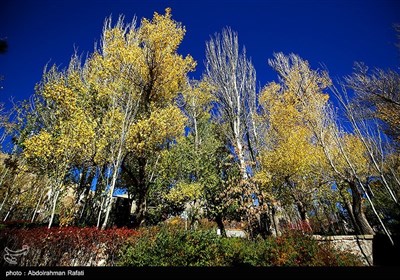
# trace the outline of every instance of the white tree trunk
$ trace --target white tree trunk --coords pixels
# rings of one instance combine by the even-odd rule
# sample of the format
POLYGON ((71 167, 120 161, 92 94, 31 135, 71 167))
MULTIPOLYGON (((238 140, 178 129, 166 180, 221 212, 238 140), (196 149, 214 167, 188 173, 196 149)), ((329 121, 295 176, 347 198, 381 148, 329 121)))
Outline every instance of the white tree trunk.
POLYGON ((9 193, 9 189, 8 189, 4 198, 0 207, 0 211, 1 211, 8 197, 9 193))
POLYGON ((243 151, 243 147, 241 142, 240 139, 237 138, 236 140, 237 152, 238 153, 237 155, 239 160, 240 168, 242 175, 243 179, 248 179, 247 168, 246 169, 246 164, 243 151))
POLYGON ((60 190, 59 185, 56 190, 55 191, 55 192, 52 203, 52 209, 50 218, 48 226, 48 228, 51 228, 54 218, 55 214, 55 211, 58 199, 60 192, 60 190))
POLYGON ((107 226, 108 221, 110 212, 112 207, 112 200, 116 182, 118 175, 118 171, 120 164, 120 159, 122 152, 122 148, 121 146, 118 153, 118 157, 113 169, 113 174, 109 192, 108 193, 106 201, 106 211, 105 216, 101 229, 105 229, 107 226))
POLYGON ((37 203, 34 210, 33 215, 32 213, 31 223, 33 223, 35 219, 36 215, 36 214, 38 211, 38 209, 40 205, 42 198, 44 194, 44 190, 42 193, 41 191, 41 194, 37 203))
POLYGON ((14 206, 17 202, 17 200, 15 200, 9 209, 9 210, 6 215, 4 219, 2 220, 5 221, 6 221, 9 215, 12 211, 14 207, 14 206))

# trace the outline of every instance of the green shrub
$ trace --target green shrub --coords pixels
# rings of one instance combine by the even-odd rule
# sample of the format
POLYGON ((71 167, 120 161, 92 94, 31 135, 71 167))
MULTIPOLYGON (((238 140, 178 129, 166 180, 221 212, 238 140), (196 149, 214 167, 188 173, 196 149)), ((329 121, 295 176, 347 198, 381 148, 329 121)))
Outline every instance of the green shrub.
POLYGON ((141 237, 132 239, 123 249, 120 255, 120 265, 129 266, 211 266, 221 264, 220 255, 220 237, 213 231, 202 231, 198 230, 194 231, 187 231, 172 227, 164 227, 154 234, 154 230, 142 232, 141 237))

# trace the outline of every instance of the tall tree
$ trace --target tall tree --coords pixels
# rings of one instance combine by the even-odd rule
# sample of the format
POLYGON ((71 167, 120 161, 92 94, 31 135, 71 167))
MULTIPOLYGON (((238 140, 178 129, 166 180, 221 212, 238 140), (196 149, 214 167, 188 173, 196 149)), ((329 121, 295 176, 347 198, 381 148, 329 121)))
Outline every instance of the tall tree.
POLYGON ((232 162, 224 135, 220 132, 219 125, 212 120, 210 113, 214 98, 211 93, 212 89, 206 81, 191 81, 185 94, 181 96, 180 103, 182 110, 188 118, 187 124, 188 132, 187 136, 179 138, 176 144, 163 153, 160 163, 161 175, 158 179, 158 183, 163 185, 168 190, 165 195, 166 201, 174 206, 178 210, 186 210, 192 226, 201 214, 215 220, 223 235, 225 234, 223 219, 235 210, 236 197, 232 197, 233 182, 235 171, 240 171, 232 162))
POLYGON ((138 56, 136 68, 140 78, 135 85, 136 89, 141 95, 139 102, 139 113, 137 122, 131 126, 127 136, 127 152, 123 158, 123 169, 130 174, 132 184, 130 188, 133 196, 136 200, 135 225, 139 226, 144 220, 146 212, 146 202, 149 191, 154 179, 154 171, 157 165, 159 154, 166 146, 168 142, 184 132, 184 117, 174 103, 175 99, 185 86, 188 72, 194 69, 195 63, 191 56, 183 57, 176 52, 185 34, 185 28, 179 23, 172 19, 171 11, 168 7, 164 16, 156 13, 152 20, 143 19, 139 28, 133 31, 138 39, 135 46, 135 52, 138 56))
POLYGON ((129 130, 137 120, 140 108, 140 101, 144 92, 138 86, 144 79, 141 69, 141 65, 144 59, 140 51, 139 43, 140 39, 137 33, 135 18, 131 24, 125 24, 121 16, 114 27, 112 26, 111 17, 107 19, 104 26, 102 38, 102 43, 99 50, 95 52, 88 62, 87 73, 88 79, 94 90, 98 93, 98 97, 102 103, 105 103, 104 110, 99 129, 103 136, 98 143, 99 149, 96 159, 98 163, 107 165, 106 172, 108 173, 105 188, 105 197, 102 201, 98 221, 98 226, 100 226, 100 216, 104 210, 104 218, 101 225, 102 230, 107 227, 112 206, 112 198, 116 187, 122 161, 127 152, 126 144, 128 136, 129 130))
POLYGON ((385 70, 380 69, 370 72, 368 67, 362 63, 355 63, 354 72, 352 75, 345 78, 347 86, 353 90, 356 95, 352 104, 357 112, 358 117, 369 119, 375 118, 381 121, 381 128, 397 145, 400 145, 400 118, 398 112, 400 109, 400 74, 393 70, 383 71, 385 70))
POLYGON ((33 109, 28 117, 31 123, 26 126, 22 136, 23 155, 31 166, 35 168, 39 174, 46 174, 51 179, 51 213, 48 226, 51 227, 53 222, 57 204, 60 195, 64 189, 64 181, 73 163, 80 160, 82 156, 86 155, 95 133, 93 123, 90 118, 86 113, 85 108, 80 97, 86 93, 81 74, 81 68, 77 57, 73 57, 70 64, 66 70, 60 71, 55 67, 51 67, 49 71, 45 71, 42 81, 38 84, 32 106, 33 109))
POLYGON ((257 185, 251 178, 257 166, 256 162, 259 143, 259 138, 257 121, 258 107, 258 98, 256 92, 256 72, 251 60, 247 59, 245 48, 240 53, 237 33, 228 28, 222 30, 222 34, 216 34, 206 44, 206 79, 213 88, 213 94, 215 98, 215 117, 221 125, 228 141, 228 145, 239 167, 242 181, 237 183, 237 191, 242 194, 238 197, 240 206, 245 213, 245 218, 252 235, 253 230, 254 220, 259 220, 259 211, 266 206, 261 198, 259 189, 257 185))
POLYGON ((308 221, 307 212, 311 207, 317 193, 317 189, 324 185, 326 180, 321 172, 323 159, 323 152, 314 139, 313 131, 309 124, 320 118, 323 111, 321 110, 328 99, 328 95, 322 92, 330 84, 330 80, 325 72, 314 71, 310 69, 308 62, 293 54, 286 56, 281 53, 276 53, 273 59, 269 59, 269 63, 279 74, 280 83, 271 83, 264 88, 260 99, 266 115, 268 129, 266 134, 265 145, 260 155, 261 171, 257 174, 264 184, 271 185, 269 189, 275 189, 275 193, 281 201, 295 203, 302 221, 308 221))
POLYGON ((215 99, 217 103, 216 109, 218 113, 218 117, 222 122, 227 124, 226 134, 233 148, 239 164, 243 179, 248 179, 248 163, 249 155, 254 154, 255 143, 256 139, 255 121, 254 116, 257 112, 256 77, 256 73, 251 61, 247 59, 245 49, 240 53, 237 33, 228 28, 222 30, 222 34, 216 34, 211 40, 206 43, 206 73, 207 81, 213 86, 215 99))

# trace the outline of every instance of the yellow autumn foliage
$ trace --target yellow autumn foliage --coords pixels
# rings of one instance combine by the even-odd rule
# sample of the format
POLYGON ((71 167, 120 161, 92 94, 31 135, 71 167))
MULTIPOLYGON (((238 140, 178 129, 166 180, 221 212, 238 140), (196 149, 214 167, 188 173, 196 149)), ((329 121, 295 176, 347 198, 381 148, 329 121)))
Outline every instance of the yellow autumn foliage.
POLYGON ((189 83, 184 95, 185 108, 186 112, 190 117, 194 118, 209 117, 209 112, 212 106, 212 102, 215 99, 212 93, 213 87, 206 81, 203 80, 192 84, 189 83))
POLYGON ((158 147, 167 141, 175 138, 183 134, 183 131, 185 123, 185 118, 179 108, 173 106, 169 106, 165 108, 155 108, 150 115, 150 117, 139 121, 134 125, 131 128, 128 133, 127 142, 128 150, 132 151, 140 156, 148 151, 157 150, 158 147))
POLYGON ((200 198, 201 195, 203 190, 203 186, 200 183, 196 182, 187 183, 185 182, 180 182, 170 190, 165 196, 166 200, 173 203, 178 204, 182 204, 186 202, 195 200, 196 199, 200 198))
POLYGON ((106 20, 102 38, 101 47, 88 57, 82 66, 77 57, 73 57, 67 69, 61 72, 55 67, 51 67, 44 75, 37 92, 51 107, 51 127, 27 138, 24 144, 26 157, 53 161, 71 161, 82 162, 86 159, 93 159, 96 164, 108 163, 113 147, 126 137, 128 150, 140 153, 153 149, 183 132, 184 117, 178 108, 172 106, 173 100, 186 84, 186 74, 195 68, 195 63, 190 55, 183 57, 176 53, 185 33, 185 28, 171 18, 171 10, 167 9, 165 15, 155 13, 152 20, 143 19, 139 28, 133 24, 124 24, 122 16, 113 27, 110 19, 106 20), (124 133, 123 122, 128 109, 136 120, 130 120, 133 125, 124 133), (146 106, 151 111, 134 113, 140 106, 146 106), (131 109, 127 108, 127 104, 131 104, 131 109))
POLYGON ((292 67, 283 73, 282 84, 273 82, 267 85, 263 90, 260 97, 260 103, 264 108, 267 115, 268 125, 268 129, 265 140, 266 148, 260 152, 259 158, 262 168, 255 178, 264 184, 268 184, 271 182, 282 182, 289 179, 296 181, 298 185, 300 182, 318 175, 321 165, 325 162, 322 149, 318 144, 314 137, 312 125, 318 122, 323 116, 323 107, 328 100, 328 95, 321 91, 331 82, 328 78, 319 75, 311 70, 306 62, 302 61, 298 62, 294 61, 292 67))
POLYGON ((46 131, 42 130, 39 134, 31 136, 31 137, 24 141, 24 156, 28 158, 29 159, 37 158, 41 158, 45 160, 50 160, 52 155, 54 154, 54 147, 53 142, 52 135, 46 131))
POLYGON ((167 8, 164 16, 154 12, 153 21, 143 19, 139 31, 139 41, 144 44, 143 51, 148 67, 149 79, 152 80, 155 74, 157 77, 150 98, 152 102, 167 101, 171 101, 176 95, 177 91, 185 85, 186 81, 186 73, 195 69, 196 63, 189 54, 184 58, 176 53, 176 51, 182 40, 185 33, 185 28, 171 18, 171 9, 167 8))
POLYGON ((366 149, 360 138, 355 135, 351 134, 346 134, 336 141, 342 141, 337 146, 341 145, 343 151, 340 151, 338 146, 334 151, 334 158, 337 168, 340 172, 348 177, 352 177, 351 173, 352 174, 357 174, 362 176, 367 174, 371 174, 368 168, 369 164, 369 161, 366 149), (349 162, 353 168, 355 172, 351 172, 349 162))
POLYGON ((176 53, 185 33, 185 28, 171 18, 170 9, 166 9, 166 15, 155 13, 152 20, 142 19, 140 27, 122 24, 123 18, 120 18, 116 25, 112 27, 109 19, 106 24, 103 34, 102 50, 93 54, 86 68, 88 80, 92 87, 99 92, 99 98, 114 96, 120 97, 124 94, 130 94, 134 101, 147 93, 149 102, 158 103, 171 102, 178 92, 185 84, 187 72, 192 71, 197 64, 190 55, 183 57, 176 53))

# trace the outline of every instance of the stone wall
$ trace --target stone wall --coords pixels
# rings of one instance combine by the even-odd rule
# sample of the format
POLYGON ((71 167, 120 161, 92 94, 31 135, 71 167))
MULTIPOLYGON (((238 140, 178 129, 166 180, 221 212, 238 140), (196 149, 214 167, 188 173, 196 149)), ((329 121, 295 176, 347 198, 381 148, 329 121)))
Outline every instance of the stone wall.
POLYGON ((336 248, 342 250, 349 251, 360 257, 363 262, 366 266, 373 266, 373 235, 348 235, 328 236, 314 235, 313 237, 317 239, 320 242, 329 242, 336 248))
MULTIPOLYGON (((245 231, 240 229, 227 229, 225 230, 227 237, 235 237, 246 238, 247 236, 247 235, 245 231)), ((217 234, 220 235, 221 235, 221 233, 220 229, 217 229, 217 234)))

